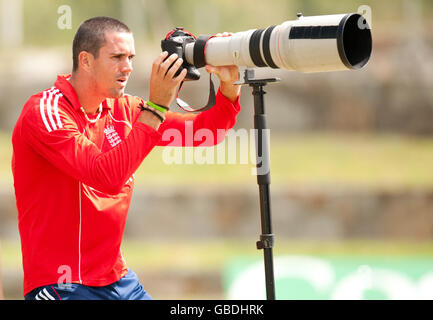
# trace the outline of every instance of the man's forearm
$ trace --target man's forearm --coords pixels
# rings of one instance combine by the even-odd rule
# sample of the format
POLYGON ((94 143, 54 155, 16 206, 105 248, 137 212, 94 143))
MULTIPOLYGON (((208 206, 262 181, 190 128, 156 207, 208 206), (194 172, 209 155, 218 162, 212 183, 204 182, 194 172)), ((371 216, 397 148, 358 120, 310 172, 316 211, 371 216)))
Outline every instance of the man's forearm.
POLYGON ((221 82, 220 87, 220 89, 221 93, 231 101, 234 102, 236 101, 240 93, 241 88, 240 87, 239 85, 233 85, 232 83, 228 82, 221 82))

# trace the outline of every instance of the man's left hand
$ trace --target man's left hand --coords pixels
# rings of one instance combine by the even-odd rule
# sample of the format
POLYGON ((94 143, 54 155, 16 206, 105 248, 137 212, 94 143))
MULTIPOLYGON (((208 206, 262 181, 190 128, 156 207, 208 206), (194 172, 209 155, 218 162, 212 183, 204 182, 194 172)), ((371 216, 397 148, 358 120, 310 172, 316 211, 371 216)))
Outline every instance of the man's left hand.
MULTIPOLYGON (((233 102, 236 101, 240 93, 240 85, 234 85, 233 83, 239 79, 239 71, 238 67, 234 65, 228 66, 216 66, 206 65, 206 71, 210 73, 216 74, 220 80, 220 90, 223 95, 233 102)), ((231 36, 231 33, 226 32, 222 34, 218 34, 215 36, 220 36, 224 37, 227 36, 231 36)))

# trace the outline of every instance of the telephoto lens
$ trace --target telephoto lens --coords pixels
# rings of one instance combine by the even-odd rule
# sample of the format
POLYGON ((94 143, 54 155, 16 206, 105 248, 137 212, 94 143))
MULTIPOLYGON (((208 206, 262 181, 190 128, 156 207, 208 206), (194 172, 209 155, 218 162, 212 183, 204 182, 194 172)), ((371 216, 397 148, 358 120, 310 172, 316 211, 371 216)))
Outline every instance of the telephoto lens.
POLYGON ((223 37, 200 36, 194 41, 183 44, 183 53, 187 63, 198 68, 208 64, 215 66, 230 65, 235 65, 248 68, 263 67, 280 68, 293 71, 293 70, 307 73, 346 70, 356 70, 365 66, 370 59, 372 48, 372 38, 370 28, 362 15, 355 13, 304 17, 300 13, 296 20, 287 21, 279 25, 271 26, 265 29, 256 29, 235 33, 231 36, 223 37))

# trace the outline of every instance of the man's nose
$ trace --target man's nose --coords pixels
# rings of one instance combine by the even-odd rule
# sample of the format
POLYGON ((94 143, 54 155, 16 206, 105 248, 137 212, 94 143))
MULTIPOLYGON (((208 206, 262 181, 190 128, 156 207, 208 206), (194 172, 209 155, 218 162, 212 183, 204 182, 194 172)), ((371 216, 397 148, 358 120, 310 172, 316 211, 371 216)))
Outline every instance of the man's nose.
POLYGON ((122 64, 121 71, 123 73, 131 73, 133 69, 132 65, 132 61, 128 59, 126 59, 126 61, 122 64))

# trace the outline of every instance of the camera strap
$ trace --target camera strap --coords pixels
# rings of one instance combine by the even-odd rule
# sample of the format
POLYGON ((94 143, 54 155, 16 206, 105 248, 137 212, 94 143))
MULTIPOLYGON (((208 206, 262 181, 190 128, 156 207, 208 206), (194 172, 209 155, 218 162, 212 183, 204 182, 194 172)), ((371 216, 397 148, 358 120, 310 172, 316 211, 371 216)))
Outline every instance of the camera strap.
POLYGON ((209 74, 209 95, 207 104, 203 107, 198 109, 194 109, 186 102, 179 98, 179 93, 183 85, 184 81, 182 81, 179 87, 176 98, 177 105, 183 110, 187 112, 202 112, 207 110, 214 106, 216 101, 216 98, 214 85, 212 79, 212 74, 209 74))

